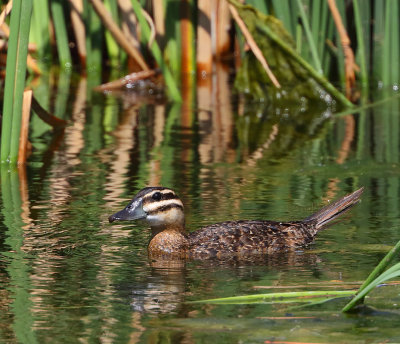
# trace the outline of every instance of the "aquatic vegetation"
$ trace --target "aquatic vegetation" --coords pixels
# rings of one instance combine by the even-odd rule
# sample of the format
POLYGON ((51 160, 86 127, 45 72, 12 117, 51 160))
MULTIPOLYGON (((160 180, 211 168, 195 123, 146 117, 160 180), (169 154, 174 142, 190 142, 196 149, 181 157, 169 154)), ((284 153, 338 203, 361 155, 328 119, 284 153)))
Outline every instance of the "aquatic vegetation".
POLYGON ((343 308, 343 312, 348 312, 353 310, 358 304, 362 303, 366 295, 370 292, 375 288, 385 282, 396 277, 400 276, 400 263, 398 263, 387 269, 386 269, 395 257, 399 255, 400 249, 400 240, 387 254, 375 268, 368 277, 359 289, 356 294, 354 298, 343 308))
POLYGON ((7 58, 4 92, 1 143, 1 162, 8 162, 14 164, 18 161, 19 141, 21 128, 23 99, 23 94, 25 86, 25 82, 27 65, 28 41, 30 24, 33 1, 29 0, 25 1, 17 0, 14 4, 11 17, 10 37, 7 58))
MULTIPOLYGON (((152 1, 122 0, 118 2, 93 0, 47 1, 46 0, 8 3, 2 14, 2 22, 13 6, 9 41, 6 85, 5 89, 1 161, 15 162, 18 143, 22 97, 21 90, 13 92, 13 71, 18 70, 16 78, 21 89, 27 64, 29 73, 38 74, 57 63, 66 70, 78 69, 88 75, 96 74, 99 84, 103 72, 109 71, 113 78, 121 78, 129 72, 129 81, 118 83, 123 88, 137 84, 145 87, 150 97, 154 94, 153 85, 160 84, 160 76, 156 73, 139 74, 160 68, 167 95, 175 102, 182 101, 180 86, 193 88, 207 82, 218 62, 234 67, 237 92, 246 94, 253 99, 273 101, 279 98, 288 101, 303 99, 331 104, 333 99, 346 108, 360 97, 355 82, 360 81, 362 94, 368 94, 368 85, 390 86, 398 90, 400 75, 398 64, 400 51, 398 15, 399 5, 397 1, 368 1, 361 6, 358 0, 348 3, 329 1, 248 1, 248 5, 243 5, 235 0, 213 2, 188 0, 182 1, 152 1), (332 85, 339 81, 345 92, 345 96, 332 85), (26 59, 28 43, 35 44, 26 59), (20 6, 24 6, 23 16, 18 14, 20 6), (16 55, 15 46, 21 54, 16 55)), ((3 31, 8 32, 3 21, 3 31)))
POLYGON ((269 303, 272 304, 301 303, 299 304, 314 305, 319 304, 343 297, 353 296, 350 302, 345 305, 342 310, 344 312, 354 311, 356 306, 363 303, 364 299, 371 291, 389 280, 400 276, 400 262, 387 269, 386 268, 400 252, 400 240, 389 252, 375 268, 357 291, 353 290, 325 290, 294 292, 282 292, 262 294, 255 294, 194 301, 192 303, 228 304, 249 304, 258 303, 265 304, 269 303))

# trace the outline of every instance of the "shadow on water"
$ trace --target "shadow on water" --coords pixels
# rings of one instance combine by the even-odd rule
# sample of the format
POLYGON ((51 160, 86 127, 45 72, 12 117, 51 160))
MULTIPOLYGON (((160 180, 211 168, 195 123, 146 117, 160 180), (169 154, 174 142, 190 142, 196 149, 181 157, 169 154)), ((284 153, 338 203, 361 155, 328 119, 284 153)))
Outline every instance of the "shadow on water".
POLYGON ((277 107, 248 102, 240 95, 232 94, 228 73, 220 68, 215 76, 197 88, 197 94, 185 93, 183 105, 165 103, 161 96, 149 101, 136 93, 97 94, 90 91, 95 81, 82 78, 76 81, 69 75, 58 75, 57 93, 50 92, 55 87, 43 78, 34 85, 36 94, 42 105, 69 123, 63 132, 53 131, 34 115, 31 121, 32 154, 28 165, 11 171, 3 166, 1 171, 0 278, 0 341, 29 343, 114 342, 119 343, 166 342, 250 342, 272 340, 314 342, 376 342, 384 339, 398 341, 398 315, 392 311, 400 301, 396 285, 377 289, 367 303, 383 312, 350 317, 339 314, 344 300, 308 308, 293 308, 284 304, 225 305, 192 304, 187 301, 255 293, 262 288, 274 291, 285 291, 353 288, 359 284, 393 244, 399 240, 399 98, 345 117, 335 118, 328 107, 312 104, 293 104, 277 107), (192 230, 214 222, 235 219, 257 219, 288 220, 304 218, 329 200, 365 186, 363 201, 347 215, 344 221, 319 234, 315 243, 301 251, 251 261, 209 262, 193 261, 177 266, 160 266, 148 261, 146 247, 150 233, 144 224, 108 224, 107 217, 120 208, 143 186, 159 184, 174 188, 184 202, 188 229, 192 230))

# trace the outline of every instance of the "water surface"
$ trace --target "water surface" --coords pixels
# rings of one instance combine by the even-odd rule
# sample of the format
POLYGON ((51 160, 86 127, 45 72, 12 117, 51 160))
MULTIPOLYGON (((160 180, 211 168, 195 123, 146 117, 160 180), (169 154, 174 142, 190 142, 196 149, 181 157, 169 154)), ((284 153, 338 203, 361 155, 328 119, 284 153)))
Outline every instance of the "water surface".
POLYGON ((32 119, 31 139, 33 148, 27 167, 11 170, 3 166, 1 171, 0 260, 0 342, 43 343, 107 342, 118 343, 216 343, 281 341, 321 343, 357 343, 400 342, 399 289, 397 285, 377 288, 366 303, 373 308, 356 315, 343 315, 340 311, 347 299, 309 307, 290 304, 213 305, 189 303, 196 300, 264 292, 316 290, 345 290, 357 287, 384 255, 400 239, 399 212, 399 98, 344 117, 332 116, 333 107, 291 106, 286 108, 247 103, 241 97, 232 95, 226 84, 214 85, 217 89, 198 89, 196 106, 190 98, 181 105, 165 103, 162 98, 144 99, 133 93, 100 95, 92 92, 85 79, 72 87, 67 82, 51 97, 37 85, 36 95, 57 115, 67 120, 68 125, 62 133, 53 131, 36 117, 32 119), (108 224, 108 216, 121 208, 141 188, 149 185, 164 185, 175 189, 184 202, 188 231, 218 221, 241 219, 293 220, 304 218, 327 202, 364 186, 363 201, 348 214, 343 221, 320 233, 315 243, 303 250, 249 262, 206 262, 194 261, 174 266, 156 266, 148 261, 146 249, 150 233, 143 223, 108 224))

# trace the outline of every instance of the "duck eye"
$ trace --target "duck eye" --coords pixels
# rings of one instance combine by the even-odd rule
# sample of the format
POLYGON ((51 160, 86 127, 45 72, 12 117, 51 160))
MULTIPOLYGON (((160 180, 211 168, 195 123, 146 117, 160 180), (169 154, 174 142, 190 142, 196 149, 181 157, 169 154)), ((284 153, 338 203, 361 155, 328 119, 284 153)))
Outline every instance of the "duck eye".
POLYGON ((152 196, 152 199, 157 201, 161 200, 162 196, 163 195, 159 192, 155 192, 152 196))

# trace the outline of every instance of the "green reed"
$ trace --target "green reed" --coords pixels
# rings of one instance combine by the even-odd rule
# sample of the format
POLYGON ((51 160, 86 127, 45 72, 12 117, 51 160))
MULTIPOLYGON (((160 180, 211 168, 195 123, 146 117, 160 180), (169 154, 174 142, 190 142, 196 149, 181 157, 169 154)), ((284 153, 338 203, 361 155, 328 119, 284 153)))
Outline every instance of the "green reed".
POLYGON ((46 0, 35 0, 33 8, 30 33, 31 34, 30 39, 31 42, 36 44, 38 57, 42 61, 49 58, 51 54, 49 26, 50 19, 49 2, 46 0))
MULTIPOLYGON (((70 51, 70 44, 75 42, 69 19, 72 11, 76 11, 71 3, 58 0, 49 2, 44 0, 26 1, 17 0, 11 14, 11 34, 7 59, 6 76, 6 88, 4 93, 1 161, 9 160, 11 152, 16 155, 19 129, 19 118, 12 115, 20 112, 22 92, 24 84, 26 47, 31 25, 31 41, 37 44, 36 58, 55 61, 51 54, 56 50, 59 64, 69 66, 75 60, 70 51), (53 23, 56 49, 51 49, 50 29, 53 23), (32 25, 29 23, 33 5, 32 25), (21 12, 21 5, 25 10, 21 12)), ((360 68, 359 77, 364 93, 368 86, 379 80, 384 87, 398 85, 400 80, 400 47, 399 2, 395 0, 364 2, 353 0, 345 7, 342 1, 335 2, 352 41, 352 46, 360 68), (351 27, 355 27, 355 34, 352 35, 351 27)), ((247 1, 263 13, 273 15, 280 19, 297 44, 293 53, 301 56, 304 61, 311 60, 317 75, 322 70, 327 79, 334 81, 344 80, 344 59, 341 44, 328 6, 325 1, 287 0, 247 1)), ((143 9, 149 10, 149 2, 133 0, 131 4, 136 15, 142 36, 141 53, 147 57, 154 57, 155 62, 150 68, 160 67, 164 76, 167 92, 174 101, 181 101, 181 96, 177 85, 181 83, 183 62, 181 52, 188 44, 182 41, 185 34, 182 30, 182 23, 184 19, 191 22, 190 35, 194 43, 197 22, 199 15, 196 1, 185 1, 186 6, 190 6, 190 16, 183 15, 181 2, 171 0, 164 2, 162 8, 164 19, 165 35, 159 37, 147 47, 151 36, 151 30, 143 14, 143 9)), ((115 70, 117 66, 123 66, 125 53, 104 28, 103 23, 88 0, 84 0, 82 18, 85 26, 86 48, 86 67, 88 72, 96 71, 100 82, 100 72, 108 68, 115 70)), ((115 23, 122 25, 124 19, 118 11, 117 2, 106 0, 105 3, 115 23)), ((195 44, 189 58, 190 72, 195 71, 195 44)), ((233 33, 244 51, 245 42, 238 30, 233 33)), ((351 104, 336 92, 334 96, 347 106, 351 104)), ((194 86, 195 76, 189 85, 194 86)), ((264 31, 259 24, 258 30, 264 31)), ((332 87, 327 91, 335 92, 332 87)))
POLYGON ((88 73, 99 73, 101 70, 103 59, 102 53, 103 33, 103 27, 101 21, 97 15, 93 7, 90 5, 89 0, 84 0, 83 4, 84 4, 83 16, 85 24, 86 44, 86 65, 88 73))
POLYGON ((53 20, 55 31, 57 47, 59 62, 63 67, 68 68, 72 68, 72 61, 68 39, 68 36, 66 24, 62 0, 52 0, 50 4, 53 20))
POLYGON ((362 302, 366 295, 376 287, 381 284, 393 278, 400 276, 400 263, 398 263, 386 270, 387 266, 391 263, 394 258, 399 255, 400 251, 400 240, 387 254, 375 268, 368 277, 359 289, 356 295, 342 310, 344 312, 348 312, 354 309, 355 306, 362 302))
POLYGON ((172 0, 168 1, 165 1, 165 13, 166 17, 170 19, 173 24, 165 26, 165 44, 164 55, 170 67, 172 75, 174 76, 174 80, 180 80, 181 74, 181 67, 180 54, 182 49, 181 46, 181 40, 180 17, 180 2, 172 0))
POLYGON ((355 290, 343 290, 339 291, 314 291, 292 292, 281 292, 261 294, 257 294, 211 299, 195 301, 191 303, 225 304, 242 304, 265 303, 310 303, 316 301, 319 303, 328 301, 334 298, 351 296, 355 294, 355 290))
POLYGON ((10 33, 6 69, 6 75, 4 92, 2 128, 1 143, 1 162, 8 162, 15 164, 18 158, 20 127, 21 129, 22 103, 27 65, 28 42, 33 1, 31 0, 16 0, 13 4, 13 9, 11 14, 10 33))
MULTIPOLYGON (((116 42, 109 31, 107 30, 105 33, 105 38, 107 51, 110 65, 114 67, 117 67, 120 63, 120 52, 118 44, 116 42)), ((117 24, 119 20, 118 15, 118 9, 117 2, 112 0, 107 0, 103 2, 105 6, 111 15, 113 19, 117 24)))
POLYGON ((348 107, 352 107, 352 103, 340 92, 321 74, 317 71, 304 59, 300 56, 287 44, 283 41, 273 32, 265 25, 258 23, 256 25, 259 30, 267 35, 270 39, 276 43, 287 53, 301 65, 316 81, 338 100, 342 104, 348 107))
MULTIPOLYGON (((353 0, 354 12, 354 17, 355 21, 356 31, 358 46, 358 55, 360 66, 360 75, 361 83, 364 88, 368 89, 368 81, 367 62, 367 58, 368 58, 365 45, 365 37, 364 28, 362 24, 361 13, 361 9, 359 5, 359 0, 353 0)), ((363 6, 369 6, 369 4, 364 4, 363 2, 363 6)))
MULTIPOLYGON (((297 3, 299 10, 300 17, 302 21, 308 45, 310 49, 312 58, 313 60, 314 67, 320 74, 322 71, 322 69, 319 55, 318 54, 316 47, 315 40, 316 33, 312 34, 309 21, 307 17, 302 3, 301 0, 297 0, 297 3)), ((314 29, 314 32, 316 32, 316 29, 314 29)))
POLYGON ((150 48, 152 52, 154 57, 163 73, 167 88, 168 92, 173 100, 177 101, 181 101, 181 97, 175 81, 171 72, 162 55, 161 49, 156 41, 150 42, 150 38, 151 34, 149 25, 144 17, 142 8, 137 0, 133 0, 132 5, 141 27, 143 37, 146 42, 151 44, 150 48))

